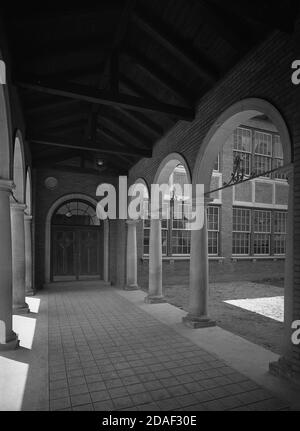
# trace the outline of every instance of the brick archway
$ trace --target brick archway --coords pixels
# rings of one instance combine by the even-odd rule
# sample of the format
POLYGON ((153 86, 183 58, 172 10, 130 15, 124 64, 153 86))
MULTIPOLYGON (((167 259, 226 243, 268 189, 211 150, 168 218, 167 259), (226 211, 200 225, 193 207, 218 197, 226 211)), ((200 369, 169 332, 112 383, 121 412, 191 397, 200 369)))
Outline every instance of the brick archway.
POLYGON ((169 182, 169 178, 171 174, 174 170, 177 165, 180 164, 184 166, 189 183, 191 183, 191 178, 192 180, 190 169, 186 160, 181 154, 177 153, 171 153, 163 159, 160 164, 156 172, 154 179, 154 184, 166 184, 169 182))
MULTIPOLYGON (((294 239, 293 226, 293 157, 292 144, 289 131, 283 117, 276 107, 267 101, 262 99, 254 98, 248 98, 240 101, 232 105, 221 114, 214 123, 205 137, 198 152, 197 157, 193 171, 193 187, 197 184, 203 184, 205 192, 209 191, 212 172, 215 161, 220 151, 227 140, 238 126, 255 116, 260 115, 266 115, 276 128, 280 136, 282 145, 284 163, 288 176, 290 186, 289 190, 288 213, 287 248, 286 254, 285 269, 284 308, 284 319, 285 331, 283 347, 285 357, 291 357, 291 324, 293 313, 294 268, 293 261, 294 257, 293 244, 294 239)), ((201 240, 201 232, 192 232, 192 238, 190 274, 196 273, 195 268, 197 264, 198 255, 195 251, 201 240)), ((203 257, 207 260, 206 249, 203 257)))
POLYGON ((26 177, 25 170, 25 166, 24 149, 22 136, 20 131, 17 131, 15 137, 14 143, 14 147, 13 180, 15 185, 14 194, 15 197, 20 204, 25 202, 26 177))
POLYGON ((264 99, 253 98, 244 99, 232 105, 221 114, 214 123, 205 137, 198 152, 192 175, 193 184, 204 184, 205 191, 209 190, 211 176, 214 163, 223 145, 236 128, 242 123, 257 115, 266 115, 270 119, 277 129, 280 135, 281 141, 283 146, 284 164, 288 164, 292 162, 292 145, 289 131, 283 117, 276 107, 264 99))

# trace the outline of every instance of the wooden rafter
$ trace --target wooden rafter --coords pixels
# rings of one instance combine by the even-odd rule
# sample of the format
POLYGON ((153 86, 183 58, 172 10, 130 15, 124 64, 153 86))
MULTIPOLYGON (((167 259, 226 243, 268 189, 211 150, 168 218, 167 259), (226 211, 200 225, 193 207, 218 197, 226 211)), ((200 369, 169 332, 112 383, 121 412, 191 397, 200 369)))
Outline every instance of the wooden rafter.
POLYGON ((128 49, 124 50, 134 63, 144 71, 158 82, 165 88, 170 91, 178 98, 182 99, 188 106, 192 106, 192 96, 188 90, 184 88, 184 84, 168 74, 160 67, 153 62, 148 59, 141 53, 139 53, 135 50, 126 48, 128 49))
POLYGON ((219 79, 219 72, 213 62, 207 58, 207 56, 202 53, 196 52, 188 45, 177 37, 176 35, 166 32, 162 25, 160 26, 149 19, 139 13, 135 12, 132 16, 133 21, 137 25, 150 36, 163 46, 179 60, 183 62, 199 76, 209 82, 214 83, 219 79))
POLYGON ((151 157, 152 153, 152 150, 140 149, 136 148, 134 149, 123 146, 116 148, 108 144, 101 142, 96 142, 95 145, 91 145, 87 146, 73 140, 68 140, 64 138, 58 138, 54 136, 46 136, 42 135, 38 136, 30 135, 27 138, 28 141, 36 144, 43 145, 51 147, 66 148, 76 150, 80 150, 99 153, 118 154, 128 154, 139 155, 143 157, 151 157))
POLYGON ((44 82, 41 78, 36 81, 20 81, 16 84, 21 87, 48 94, 84 101, 95 104, 113 106, 117 106, 142 112, 157 112, 168 115, 174 116, 181 119, 189 121, 193 119, 195 114, 194 109, 169 104, 160 102, 154 99, 144 99, 133 96, 108 92, 100 90, 84 85, 67 82, 44 82))

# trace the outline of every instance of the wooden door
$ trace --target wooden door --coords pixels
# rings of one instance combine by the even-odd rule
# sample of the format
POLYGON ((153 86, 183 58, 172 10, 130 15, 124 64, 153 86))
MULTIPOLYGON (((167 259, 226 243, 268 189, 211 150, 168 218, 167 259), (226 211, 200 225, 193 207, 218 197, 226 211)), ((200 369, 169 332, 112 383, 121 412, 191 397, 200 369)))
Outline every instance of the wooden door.
POLYGON ((53 226, 52 231, 52 277, 53 281, 69 281, 81 279, 89 279, 100 278, 102 270, 100 251, 100 236, 98 227, 53 226))
POLYGON ((72 280, 76 279, 76 233, 75 229, 64 227, 57 227, 53 228, 52 233, 52 272, 53 280, 72 280))
POLYGON ((91 278, 100 277, 100 271, 99 234, 99 228, 80 228, 77 232, 78 256, 78 278, 91 278))

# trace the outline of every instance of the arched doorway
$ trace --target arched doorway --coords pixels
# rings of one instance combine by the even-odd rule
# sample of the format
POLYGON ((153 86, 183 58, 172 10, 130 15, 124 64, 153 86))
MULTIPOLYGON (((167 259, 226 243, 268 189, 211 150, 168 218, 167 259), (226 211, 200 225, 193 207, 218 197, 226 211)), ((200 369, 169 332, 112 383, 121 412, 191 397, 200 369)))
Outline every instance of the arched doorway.
POLYGON ((52 281, 66 281, 79 280, 98 279, 103 278, 103 255, 104 251, 103 230, 102 226, 96 215, 95 207, 89 202, 83 199, 72 199, 63 202, 55 211, 51 219, 51 277, 52 281))

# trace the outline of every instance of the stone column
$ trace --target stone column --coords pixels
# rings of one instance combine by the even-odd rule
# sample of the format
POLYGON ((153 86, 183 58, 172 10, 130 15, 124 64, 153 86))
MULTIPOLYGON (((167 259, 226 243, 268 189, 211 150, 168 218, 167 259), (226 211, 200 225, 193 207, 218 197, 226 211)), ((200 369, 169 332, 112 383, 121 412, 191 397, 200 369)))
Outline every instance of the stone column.
POLYGON ((291 326, 294 319, 293 316, 294 288, 294 210, 294 173, 292 165, 288 171, 287 176, 289 185, 288 204, 287 226, 286 243, 285 265, 284 282, 284 331, 282 347, 282 355, 277 362, 271 362, 269 368, 271 373, 293 379, 292 361, 293 359, 293 346, 291 338, 293 330, 291 326))
POLYGON ((191 244, 190 267, 189 298, 189 307, 187 316, 183 317, 183 322, 188 326, 194 328, 199 328, 211 326, 215 326, 215 322, 209 318, 208 311, 208 298, 209 286, 208 263, 208 253, 207 230, 207 205, 208 201, 206 201, 204 211, 204 221, 201 229, 191 231, 191 244))
POLYGON ((103 227, 104 231, 104 259, 103 272, 104 276, 103 277, 104 281, 108 283, 109 281, 109 222, 107 219, 105 220, 104 221, 103 227))
POLYGON ((12 329, 12 263, 11 232, 10 203, 9 199, 13 184, 11 181, 0 179, 0 350, 9 349, 15 349, 18 345, 18 340, 16 335, 12 329))
POLYGON ((11 220, 12 242, 12 270, 13 292, 13 307, 16 311, 27 312, 29 311, 28 305, 25 301, 25 243, 24 220, 24 211, 26 207, 24 204, 16 203, 11 202, 11 220))
POLYGON ((127 220, 127 234, 126 257, 126 281, 125 290, 138 290, 137 277, 137 248, 136 227, 139 220, 127 220))
POLYGON ((32 216, 25 214, 24 218, 25 240, 25 291, 26 295, 34 295, 33 283, 33 279, 32 256, 32 216))
POLYGON ((150 225, 150 239, 149 262, 149 290, 148 294, 145 298, 145 303, 158 303, 165 302, 162 292, 162 251, 161 228, 161 220, 152 218, 150 225))

